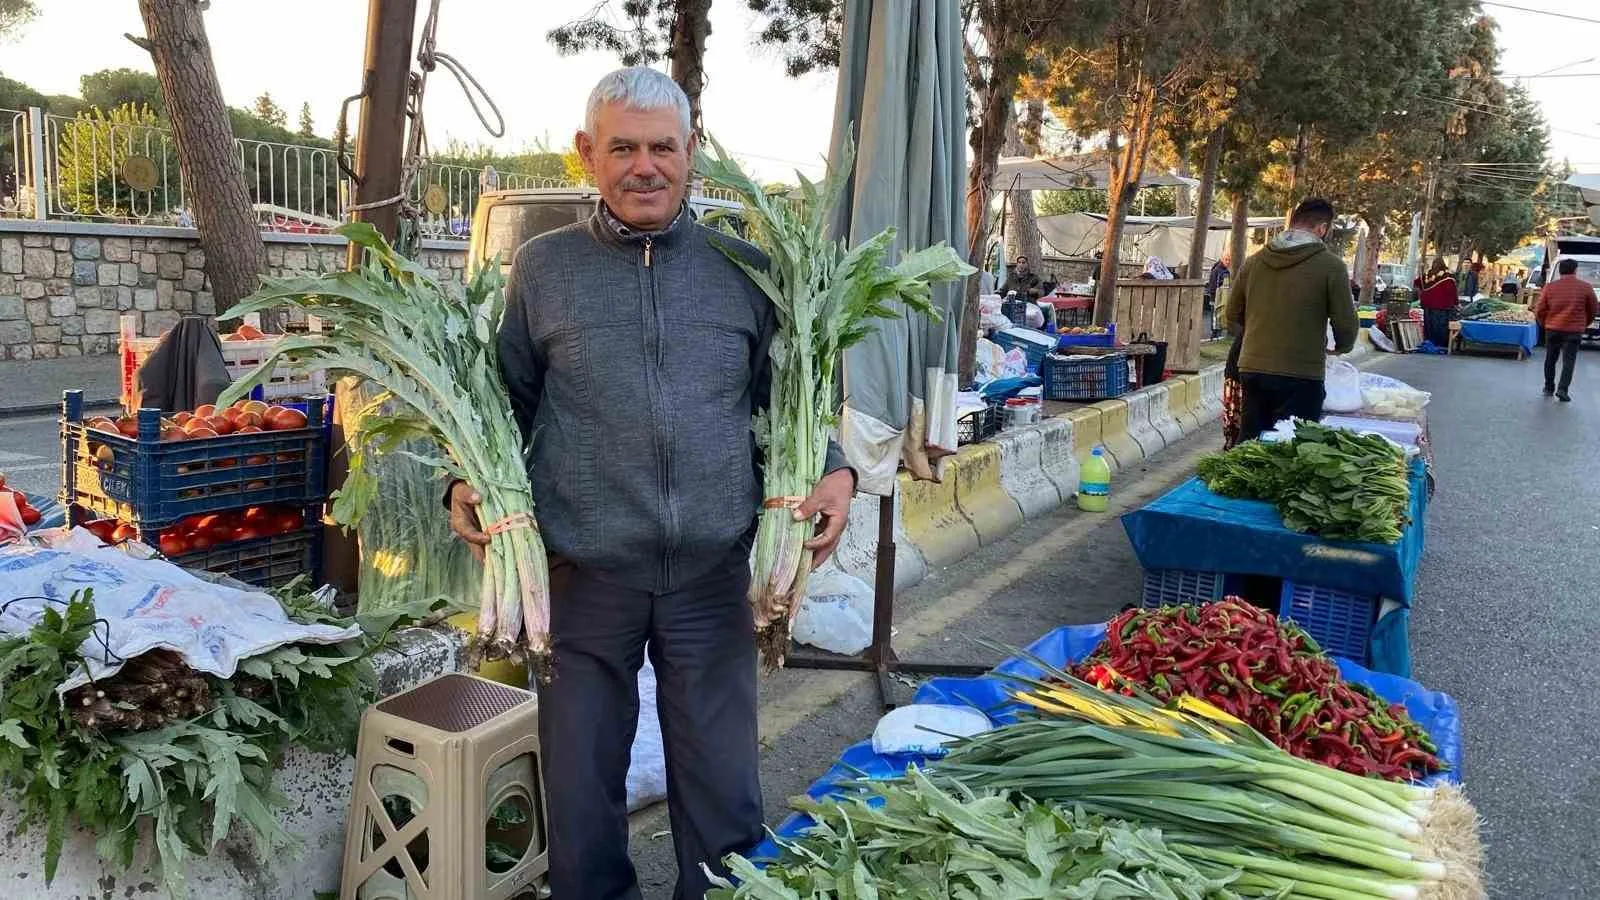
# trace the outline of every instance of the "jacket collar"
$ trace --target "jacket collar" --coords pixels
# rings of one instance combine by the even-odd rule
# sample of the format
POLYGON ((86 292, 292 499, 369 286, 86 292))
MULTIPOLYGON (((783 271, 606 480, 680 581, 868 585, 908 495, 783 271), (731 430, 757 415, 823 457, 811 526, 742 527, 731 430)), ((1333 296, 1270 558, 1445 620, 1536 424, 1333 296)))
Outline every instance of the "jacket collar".
POLYGON ((596 210, 590 221, 592 234, 602 242, 620 249, 635 249, 648 240, 656 253, 669 252, 684 242, 693 229, 695 224, 685 202, 671 222, 663 229, 650 231, 638 229, 623 222, 602 202, 597 203, 596 210))

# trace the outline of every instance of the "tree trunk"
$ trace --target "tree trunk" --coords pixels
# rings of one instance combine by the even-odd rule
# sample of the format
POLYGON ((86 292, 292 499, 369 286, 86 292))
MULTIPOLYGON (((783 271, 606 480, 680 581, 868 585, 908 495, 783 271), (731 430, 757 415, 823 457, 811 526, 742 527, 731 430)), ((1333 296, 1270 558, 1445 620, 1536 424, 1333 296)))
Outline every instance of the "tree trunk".
POLYGON ((709 16, 712 0, 677 0, 672 26, 669 52, 671 77, 683 89, 689 100, 691 127, 696 134, 703 134, 701 98, 704 87, 703 61, 708 37, 711 32, 709 16))
POLYGON ((1232 199, 1232 225, 1230 237, 1230 255, 1232 262, 1229 272, 1236 273, 1242 268, 1247 255, 1248 225, 1248 197, 1242 189, 1234 189, 1232 199))
POLYGON ((1375 286, 1377 269, 1383 243, 1383 228, 1381 224, 1387 217, 1383 214, 1375 217, 1364 217, 1368 228, 1368 232, 1364 257, 1357 261, 1358 269, 1357 280, 1360 290, 1361 303, 1375 304, 1377 299, 1375 286))
MULTIPOLYGON (((1041 239, 1031 190, 1007 191, 1005 228, 1008 259, 1013 260, 1020 256, 1027 258, 1034 270, 1043 276, 1041 253, 1041 239)), ((1009 156, 1033 155, 1024 136, 1029 126, 1029 120, 1036 104, 1043 110, 1040 101, 1029 101, 1023 116, 1013 116, 1007 126, 1004 153, 1009 156)))
POLYGON ((1292 212, 1298 201, 1296 193, 1305 182, 1309 139, 1309 126, 1302 125, 1297 127, 1295 144, 1291 154, 1291 167, 1289 187, 1288 208, 1285 214, 1285 224, 1288 225, 1292 212))
MULTIPOLYGON (((1018 81, 1018 73, 1009 71, 998 71, 989 82, 978 89, 978 121, 968 137, 973 156, 969 165, 966 213, 969 237, 968 260, 974 266, 982 266, 989 236, 989 207, 993 192, 993 184, 1018 81)), ((973 276, 969 281, 961 319, 958 365, 960 382, 967 385, 973 377, 979 315, 977 277, 973 276)))
POLYGON ((178 150, 180 168, 205 257, 205 267, 218 310, 224 309, 257 290, 266 262, 265 249, 238 164, 238 154, 197 0, 138 0, 147 35, 144 45, 153 58, 178 150))
POLYGON ((1106 229, 1095 299, 1094 320, 1098 325, 1114 321, 1120 242, 1127 215, 1138 190, 1152 134, 1157 96, 1153 87, 1142 83, 1134 89, 1134 101, 1126 142, 1120 149, 1115 148, 1114 140, 1108 144, 1109 161, 1111 166, 1106 229))
POLYGON ((1219 125, 1208 135, 1204 165, 1196 193, 1191 245, 1186 273, 1187 278, 1196 279, 1205 277, 1203 270, 1205 255, 1208 243, 1216 180, 1220 166, 1225 134, 1225 128, 1219 125))
MULTIPOLYGON (((1186 217, 1195 215, 1195 206, 1197 189, 1185 183, 1175 187, 1175 207, 1174 214, 1179 217, 1186 217)), ((1187 178, 1193 178, 1193 171, 1189 168, 1187 159, 1180 154, 1175 171, 1176 175, 1187 178)))

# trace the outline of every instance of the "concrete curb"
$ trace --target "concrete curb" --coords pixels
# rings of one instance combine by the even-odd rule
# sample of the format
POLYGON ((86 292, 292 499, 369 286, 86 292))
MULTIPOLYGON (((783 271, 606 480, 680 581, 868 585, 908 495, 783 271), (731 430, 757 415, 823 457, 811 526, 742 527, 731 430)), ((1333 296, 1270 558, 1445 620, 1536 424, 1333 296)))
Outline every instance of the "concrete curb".
POLYGON ((948 477, 953 476, 956 506, 972 524, 982 546, 994 543, 1023 525, 1023 515, 1018 502, 1005 491, 1001 482, 1001 449, 991 441, 966 446, 955 456, 949 458, 945 469, 948 477))
POLYGON ((1148 410, 1151 426, 1158 432, 1169 447, 1181 441, 1185 434, 1178 424, 1171 410, 1173 387, 1167 383, 1152 386, 1148 410))
POLYGON ((1109 458, 1114 473, 1130 469, 1145 458, 1144 451, 1129 433, 1129 402, 1125 397, 1091 404, 1091 408, 1101 410, 1101 432, 1100 444, 1109 458))
MULTIPOLYGON (((55 414, 60 413, 62 406, 60 401, 47 403, 27 404, 11 406, 0 406, 0 419, 46 414, 55 414)), ((85 400, 84 411, 99 411, 109 408, 115 408, 120 406, 120 399, 113 399, 85 400)))
MULTIPOLYGON (((1074 437, 1075 425, 1073 420, 1065 416, 1058 416, 1047 419, 1038 426, 1037 430, 1041 437, 1040 457, 1044 476, 1054 485, 1059 495, 1059 502, 1064 504, 1077 495, 1079 480, 1079 462, 1076 454, 1074 437)), ((1024 506, 1025 518, 1033 518, 1038 514, 1032 513, 1024 506)), ((1002 477, 1006 476, 1005 459, 1002 463, 1002 477)))
POLYGON ((945 457, 935 471, 940 481, 914 480, 905 472, 899 474, 899 493, 903 499, 900 514, 909 542, 914 545, 929 565, 945 565, 963 558, 978 549, 982 542, 974 525, 962 512, 956 501, 955 478, 949 463, 955 457, 945 457))
MULTIPOLYGON (((1029 428, 1003 432, 992 440, 1000 452, 1000 483, 1005 492, 1018 506, 1024 520, 1036 518, 1054 509, 1063 502, 1063 496, 1059 485, 1051 479, 1044 460, 1045 432, 1044 428, 1029 428)), ((1067 458, 1072 459, 1070 443, 1064 453, 1067 458)), ((1046 424, 1058 421, 1051 419, 1046 424)))

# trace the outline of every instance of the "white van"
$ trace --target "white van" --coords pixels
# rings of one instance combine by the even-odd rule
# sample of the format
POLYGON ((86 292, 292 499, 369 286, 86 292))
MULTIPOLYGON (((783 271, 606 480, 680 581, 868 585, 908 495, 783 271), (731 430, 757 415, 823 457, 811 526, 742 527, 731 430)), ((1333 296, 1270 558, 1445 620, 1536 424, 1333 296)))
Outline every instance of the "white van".
MULTIPOLYGON (((1546 284, 1560 277, 1558 266, 1562 260, 1571 259, 1577 262, 1576 276, 1590 283, 1600 293, 1600 237, 1568 235, 1551 239, 1547 245, 1547 255, 1551 259, 1546 278, 1546 284)), ((1584 340, 1590 342, 1600 342, 1600 319, 1589 324, 1584 334, 1584 340)))
MULTIPOLYGON (((542 233, 587 219, 593 214, 600 199, 599 191, 592 187, 570 187, 566 188, 537 188, 487 191, 479 196, 474 214, 467 257, 468 269, 473 270, 499 256, 503 273, 508 271, 512 256, 521 244, 542 233)), ((739 211, 743 206, 734 201, 691 195, 689 203, 691 213, 697 220, 714 211, 739 211)), ((725 226, 737 233, 738 225, 729 216, 725 226)))

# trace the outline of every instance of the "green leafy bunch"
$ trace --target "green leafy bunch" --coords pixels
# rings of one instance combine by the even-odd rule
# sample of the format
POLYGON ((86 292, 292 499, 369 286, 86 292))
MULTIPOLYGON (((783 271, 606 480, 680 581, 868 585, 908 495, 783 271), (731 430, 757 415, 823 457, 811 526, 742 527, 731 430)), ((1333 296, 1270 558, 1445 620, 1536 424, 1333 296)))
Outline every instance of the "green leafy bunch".
POLYGON ((1076 900, 1145 897, 1190 900, 1232 900, 1240 895, 1228 887, 1238 873, 1213 866, 1206 872, 1167 848, 1160 831, 1004 793, 945 792, 913 768, 904 781, 870 783, 860 795, 796 802, 817 823, 800 838, 779 841, 781 857, 763 868, 737 854, 724 860, 739 883, 717 879, 706 900, 867 900, 975 900, 995 897, 1076 900))
POLYGON ((1303 421, 1297 425, 1294 440, 1275 443, 1247 442, 1223 453, 1210 455, 1199 461, 1198 473, 1209 489, 1224 496, 1264 500, 1275 504, 1287 528, 1336 540, 1395 543, 1409 521, 1410 487, 1404 452, 1384 438, 1303 421))
MULTIPOLYGON (((400 622, 423 611, 411 608, 360 621, 362 636, 334 646, 289 645, 243 661, 233 681, 207 677, 215 705, 198 716, 144 732, 111 732, 79 725, 57 691, 60 684, 84 666, 81 647, 104 622, 96 618, 92 590, 85 589, 59 609, 47 604, 30 632, 0 639, 0 781, 17 807, 23 827, 45 828, 45 882, 54 879, 69 826, 76 825, 97 835, 97 853, 122 868, 131 867, 141 833, 149 829, 165 888, 175 897, 186 896, 185 869, 188 858, 205 854, 240 824, 263 853, 296 845, 276 817, 285 800, 272 786, 272 774, 290 744, 326 752, 351 752, 361 711, 375 696, 376 681, 369 660, 400 622)), ((279 598, 295 621, 351 624, 299 598, 279 598)))

